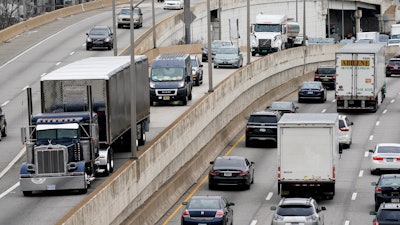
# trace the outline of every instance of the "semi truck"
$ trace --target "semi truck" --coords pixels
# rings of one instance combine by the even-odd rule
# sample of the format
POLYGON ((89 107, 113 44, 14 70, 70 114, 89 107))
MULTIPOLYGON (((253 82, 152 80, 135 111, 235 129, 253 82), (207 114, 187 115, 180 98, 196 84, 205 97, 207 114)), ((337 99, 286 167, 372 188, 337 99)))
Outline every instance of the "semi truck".
POLYGON ((251 25, 251 48, 252 56, 255 56, 256 54, 263 55, 283 50, 283 49, 288 48, 294 47, 295 43, 295 38, 299 35, 300 27, 298 23, 294 21, 290 21, 286 15, 274 15, 259 13, 261 14, 256 15, 256 23, 251 25))
MULTIPOLYGON (((32 98, 32 90, 28 87, 28 128, 21 128, 22 140, 25 144, 27 155, 26 161, 22 163, 20 171, 20 188, 25 196, 31 195, 37 191, 68 190, 76 190, 81 193, 85 193, 96 176, 106 176, 113 172, 114 164, 113 152, 130 150, 131 142, 131 77, 130 72, 131 60, 130 56, 116 56, 114 57, 96 57, 86 58, 72 63, 53 71, 42 77, 40 82, 41 108, 40 113, 33 115, 32 98)), ((149 129, 150 115, 148 63, 148 56, 138 55, 135 57, 136 95, 136 127, 132 128, 137 132, 137 145, 144 145, 146 138, 146 133, 149 129)))
POLYGON ((338 161, 341 151, 338 140, 338 113, 289 113, 282 116, 278 123, 278 167, 277 171, 278 181, 278 193, 283 197, 299 196, 310 197, 323 197, 327 199, 332 199, 335 194, 335 185, 338 168, 338 161))
POLYGON ((347 45, 336 51, 335 55, 336 79, 336 88, 335 93, 338 112, 348 110, 361 110, 365 111, 376 112, 385 97, 386 90, 385 73, 385 66, 384 45, 382 44, 376 43, 374 44, 359 44, 347 45))

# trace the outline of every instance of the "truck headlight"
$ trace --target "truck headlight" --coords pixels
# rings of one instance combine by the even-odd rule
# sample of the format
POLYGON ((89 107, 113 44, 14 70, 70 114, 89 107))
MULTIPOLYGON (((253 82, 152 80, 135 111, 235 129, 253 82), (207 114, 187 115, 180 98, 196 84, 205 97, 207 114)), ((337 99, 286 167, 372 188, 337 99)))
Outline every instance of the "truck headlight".
POLYGON ((155 88, 155 83, 151 81, 149 82, 150 88, 155 88))
POLYGON ((178 87, 181 88, 185 86, 185 81, 181 81, 178 83, 178 87))

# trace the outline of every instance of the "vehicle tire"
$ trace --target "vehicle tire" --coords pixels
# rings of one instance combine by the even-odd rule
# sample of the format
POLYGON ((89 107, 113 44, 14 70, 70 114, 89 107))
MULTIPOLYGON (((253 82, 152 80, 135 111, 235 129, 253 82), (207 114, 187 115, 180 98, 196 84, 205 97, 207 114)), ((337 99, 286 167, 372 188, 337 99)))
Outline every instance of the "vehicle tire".
POLYGON ((188 100, 192 100, 192 91, 191 91, 188 97, 188 100))
POLYGON ((213 183, 209 181, 209 185, 208 186, 209 190, 214 190, 215 188, 215 184, 213 184, 213 183))
POLYGON ((140 138, 138 140, 138 144, 139 146, 143 146, 145 144, 146 140, 146 135, 143 123, 141 126, 140 138))
POLYGON ((90 48, 87 44, 86 46, 86 50, 90 50, 90 48))
POLYGON ((245 143, 246 148, 247 147, 251 147, 251 141, 250 140, 246 138, 245 143))
POLYGON ((250 190, 251 186, 250 182, 249 184, 244 184, 244 189, 246 190, 250 190))
POLYGON ((303 102, 299 97, 298 99, 298 103, 302 103, 303 102))
POLYGON ((251 182, 251 184, 254 184, 254 170, 253 172, 253 176, 251 182))
POLYGON ((2 131, 0 136, 2 137, 6 137, 7 136, 7 132, 6 131, 7 128, 6 125, 2 131))
POLYGON ((105 169, 105 173, 104 171, 103 176, 109 176, 109 174, 113 172, 114 163, 112 150, 110 150, 108 157, 107 164, 104 169, 105 169))
POLYGON ((111 50, 112 49, 112 45, 109 45, 108 48, 108 50, 111 50))
POLYGON ((187 97, 185 96, 182 100, 182 105, 185 106, 187 105, 187 97))
POLYGON ((117 28, 122 28, 122 26, 123 25, 119 24, 118 23, 117 28))
POLYGON ((325 101, 325 97, 323 95, 320 100, 321 103, 324 103, 325 101))
POLYGON ((251 52, 251 55, 254 56, 257 54, 255 52, 251 52))
POLYGON ((151 99, 150 102, 150 106, 154 106, 154 103, 151 99))
POLYGON ((377 211, 378 211, 380 204, 375 202, 375 205, 374 210, 377 211))
POLYGON ((32 196, 32 191, 23 191, 23 194, 25 197, 32 196))

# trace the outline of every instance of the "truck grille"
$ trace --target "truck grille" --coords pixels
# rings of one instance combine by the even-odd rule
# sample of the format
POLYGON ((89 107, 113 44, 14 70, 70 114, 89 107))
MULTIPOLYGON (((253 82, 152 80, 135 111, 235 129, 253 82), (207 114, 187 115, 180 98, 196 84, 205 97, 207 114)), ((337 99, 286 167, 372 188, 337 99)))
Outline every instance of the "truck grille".
POLYGON ((45 148, 47 149, 36 149, 36 158, 35 162, 37 169, 37 174, 62 173, 66 173, 65 158, 65 153, 63 149, 51 149, 45 148))
POLYGON ((267 49, 271 48, 271 40, 269 39, 260 39, 259 42, 259 48, 269 48, 267 49))

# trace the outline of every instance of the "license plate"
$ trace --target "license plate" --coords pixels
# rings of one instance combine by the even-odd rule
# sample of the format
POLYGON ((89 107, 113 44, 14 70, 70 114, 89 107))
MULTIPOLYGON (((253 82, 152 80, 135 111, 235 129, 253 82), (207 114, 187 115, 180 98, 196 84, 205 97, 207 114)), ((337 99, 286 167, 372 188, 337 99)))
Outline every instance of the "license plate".
POLYGON ((325 78, 322 80, 327 81, 329 80, 329 78, 325 78))
POLYGON ((266 129, 264 128, 260 128, 260 130, 258 131, 262 132, 266 132, 266 129))
POLYGON ((47 190, 56 190, 56 185, 47 185, 47 190))
POLYGON ((205 223, 198 223, 198 225, 208 225, 205 223))
POLYGON ((387 158, 386 161, 389 162, 393 162, 393 158, 387 158))
POLYGON ((399 203, 400 201, 400 199, 391 199, 391 202, 394 203, 399 203))
POLYGON ((224 176, 228 177, 232 176, 232 173, 230 172, 224 172, 224 176))
POLYGON ((308 91, 307 94, 313 94, 313 91, 308 91))
POLYGON ((170 100, 170 96, 163 96, 163 100, 170 100))

